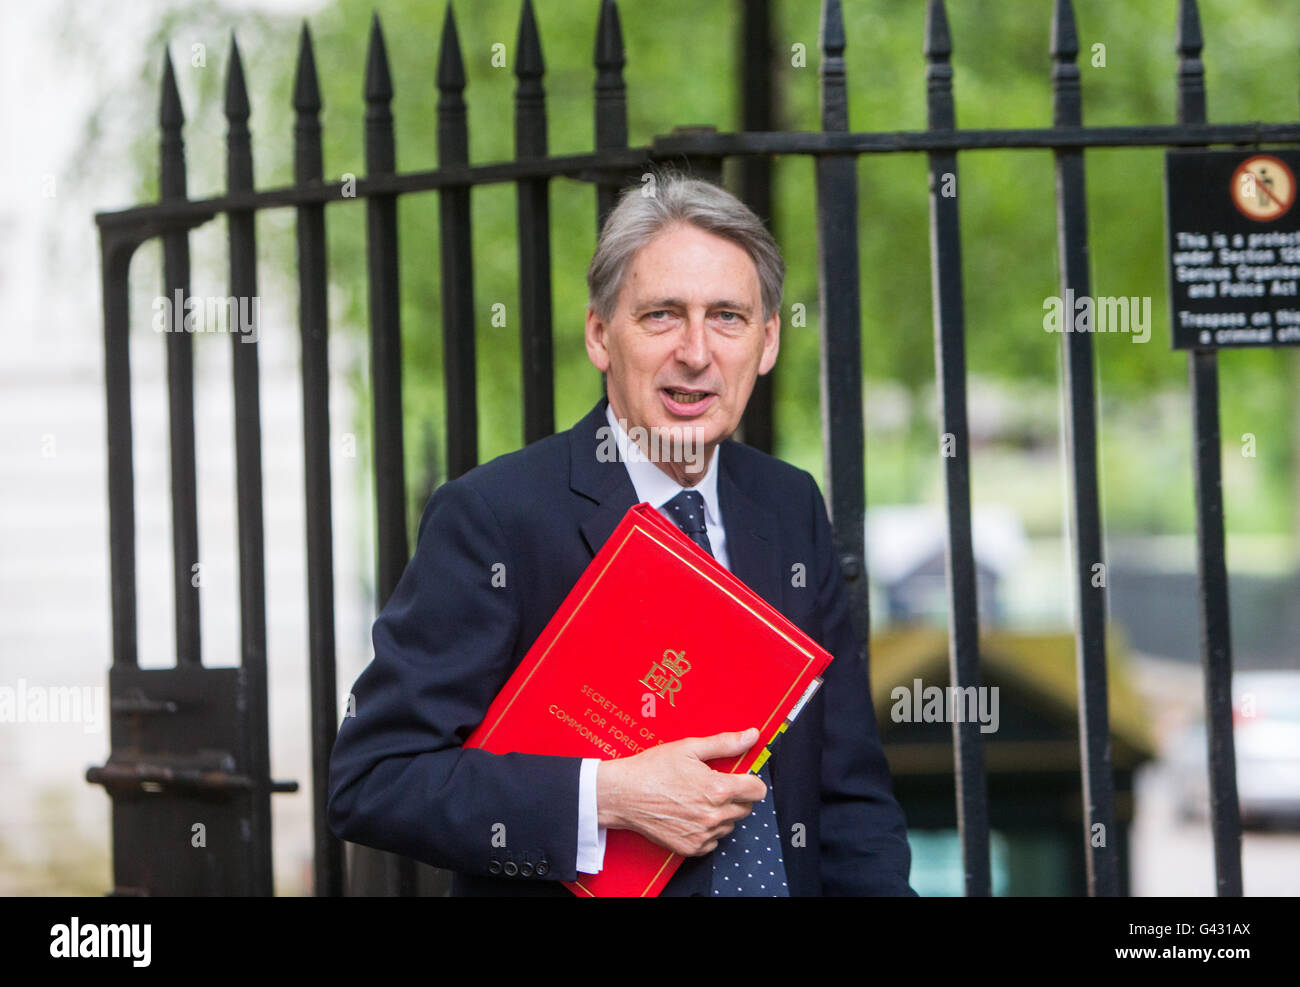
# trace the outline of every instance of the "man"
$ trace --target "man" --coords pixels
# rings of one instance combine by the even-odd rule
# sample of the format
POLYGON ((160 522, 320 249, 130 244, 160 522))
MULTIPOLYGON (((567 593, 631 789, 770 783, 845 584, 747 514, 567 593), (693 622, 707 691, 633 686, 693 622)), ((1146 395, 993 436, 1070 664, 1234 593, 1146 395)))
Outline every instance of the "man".
POLYGON ((454 871, 453 893, 568 894, 558 882, 601 870, 606 829, 627 828, 687 856, 664 895, 911 894, 904 817, 892 793, 823 500, 810 475, 727 439, 737 427, 757 376, 773 368, 779 345, 779 306, 784 267, 776 245, 757 217, 729 193, 705 182, 668 175, 626 194, 605 223, 588 275, 587 351, 606 381, 607 398, 573 428, 486 464, 439 488, 424 509, 415 554, 374 628, 375 657, 354 686, 355 715, 344 718, 331 759, 329 824, 340 838, 400 853, 454 871), (755 724, 735 724, 735 732, 680 741, 612 761, 463 750, 465 739, 628 508, 647 500, 834 655, 822 687, 780 741, 761 777, 713 772, 704 761, 743 753, 756 741, 755 724))

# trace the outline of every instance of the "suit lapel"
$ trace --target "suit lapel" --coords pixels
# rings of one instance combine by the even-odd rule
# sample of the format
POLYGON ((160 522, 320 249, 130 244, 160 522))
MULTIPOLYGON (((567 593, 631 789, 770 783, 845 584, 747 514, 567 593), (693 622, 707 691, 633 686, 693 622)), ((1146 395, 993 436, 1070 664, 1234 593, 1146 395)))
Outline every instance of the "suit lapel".
POLYGON ((731 571, 773 606, 779 608, 781 604, 782 579, 778 547, 773 540, 773 533, 777 530, 775 516, 752 499, 740 487, 732 471, 731 442, 720 445, 718 452, 722 457, 719 464, 718 487, 719 504, 724 522, 731 571))
POLYGON ((570 433, 570 486, 573 491, 593 503, 590 512, 580 523, 580 530, 593 557, 613 532, 628 510, 637 503, 636 494, 627 470, 618 455, 617 445, 608 434, 608 424, 605 417, 606 400, 602 399, 590 413, 574 426, 570 433))
MULTIPOLYGON (((637 503, 636 491, 608 430, 605 415, 606 400, 602 399, 570 432, 570 485, 574 492, 593 502, 594 507, 580 524, 584 539, 594 557, 629 509, 637 503)), ((779 552, 770 534, 777 529, 774 514, 758 504, 743 491, 732 472, 732 457, 726 453, 731 442, 724 442, 715 453, 719 456, 718 497, 727 537, 727 545, 731 571, 778 609, 781 602, 781 578, 779 552)))

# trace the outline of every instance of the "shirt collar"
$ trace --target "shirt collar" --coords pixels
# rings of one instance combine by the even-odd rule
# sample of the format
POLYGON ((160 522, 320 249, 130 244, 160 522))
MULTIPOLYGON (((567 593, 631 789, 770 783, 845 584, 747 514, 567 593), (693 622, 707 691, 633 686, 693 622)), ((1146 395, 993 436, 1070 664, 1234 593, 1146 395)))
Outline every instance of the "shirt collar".
POLYGON ((639 501, 647 502, 658 509, 684 490, 696 490, 704 499, 707 522, 721 528, 721 518, 717 492, 717 467, 721 447, 715 448, 703 478, 693 487, 683 487, 646 456, 639 446, 629 438, 607 402, 605 414, 639 501))

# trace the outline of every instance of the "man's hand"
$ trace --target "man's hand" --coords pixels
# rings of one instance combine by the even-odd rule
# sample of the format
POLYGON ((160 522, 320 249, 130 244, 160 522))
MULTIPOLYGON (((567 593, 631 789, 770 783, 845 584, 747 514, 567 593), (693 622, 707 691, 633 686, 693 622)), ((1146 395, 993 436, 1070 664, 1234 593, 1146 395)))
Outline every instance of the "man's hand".
POLYGON ((751 813, 753 803, 766 797, 766 785, 753 774, 735 775, 714 771, 703 762, 714 759, 739 756, 753 746, 759 733, 752 727, 740 733, 723 733, 703 738, 690 738, 653 747, 629 758, 602 761, 597 770, 597 817, 600 826, 634 830, 660 845, 682 855, 695 856, 710 853, 738 822, 751 813))

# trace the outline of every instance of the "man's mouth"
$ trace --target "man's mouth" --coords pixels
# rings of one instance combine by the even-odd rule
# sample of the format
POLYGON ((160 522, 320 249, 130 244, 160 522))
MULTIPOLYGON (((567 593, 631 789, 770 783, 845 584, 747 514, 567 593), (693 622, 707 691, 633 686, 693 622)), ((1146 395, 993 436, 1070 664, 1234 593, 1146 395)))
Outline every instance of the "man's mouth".
POLYGON ((687 404, 696 403, 703 400, 709 396, 709 392, 703 391, 693 391, 670 388, 665 388, 666 391, 671 398, 678 403, 687 404))
POLYGON ((699 418, 710 413, 718 400, 718 393, 706 390, 672 387, 663 387, 661 393, 666 410, 675 417, 685 419, 699 418))

